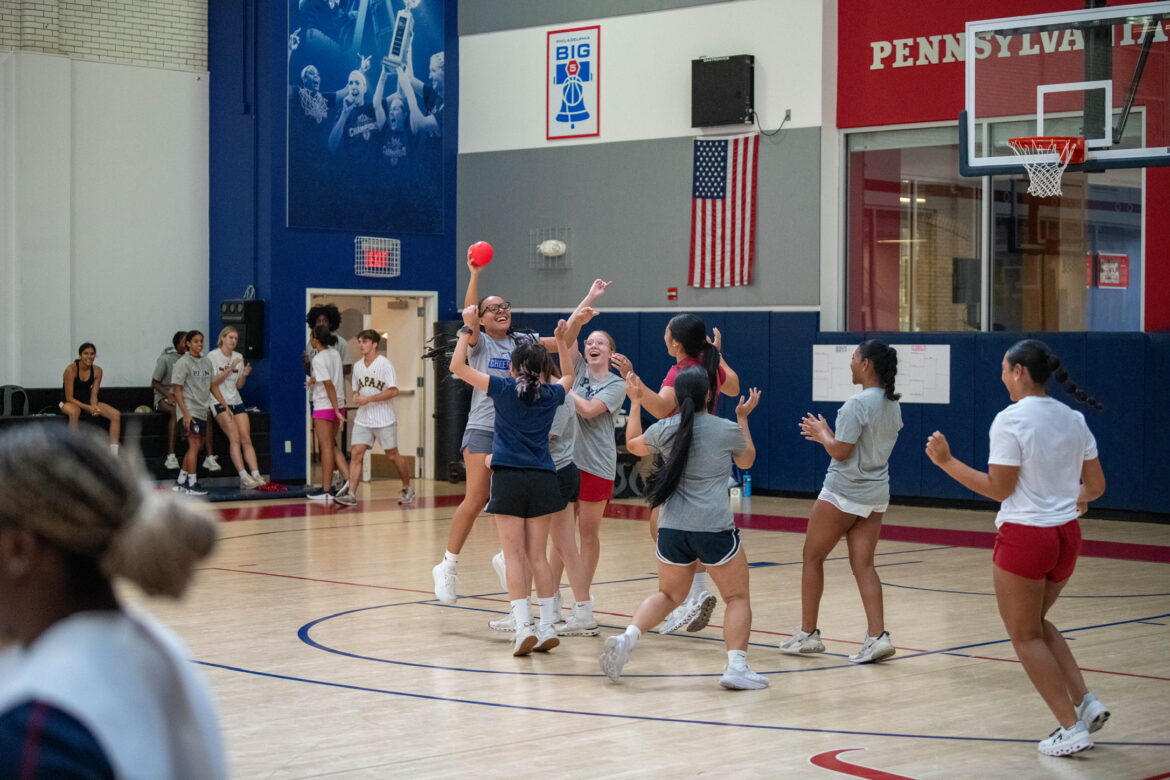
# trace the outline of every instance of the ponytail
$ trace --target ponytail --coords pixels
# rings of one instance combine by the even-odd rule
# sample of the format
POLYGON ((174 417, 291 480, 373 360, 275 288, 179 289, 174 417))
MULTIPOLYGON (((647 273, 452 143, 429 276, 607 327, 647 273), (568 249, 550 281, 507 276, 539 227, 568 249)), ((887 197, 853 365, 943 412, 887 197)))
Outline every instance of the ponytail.
POLYGON ((707 333, 704 321, 694 314, 685 313, 673 317, 668 324, 671 337, 680 344, 688 357, 698 359, 708 379, 708 390, 704 405, 709 412, 715 412, 719 391, 718 372, 720 360, 720 353, 707 339, 707 333))
POLYGON ((519 398, 527 404, 535 403, 540 394, 540 386, 551 373, 552 362, 546 348, 539 343, 526 342, 518 345, 513 351, 511 358, 512 367, 516 373, 516 391, 519 398))
POLYGON ((859 345, 859 352, 861 357, 870 361, 885 392, 885 397, 891 401, 898 401, 901 397, 900 393, 895 392, 895 384, 898 361, 896 349, 879 340, 871 339, 859 345))
POLYGON ((675 382, 676 397, 679 409, 679 420, 674 436, 671 452, 659 470, 650 477, 647 496, 651 507, 658 507, 676 492, 689 460, 694 438, 694 423, 697 409, 702 409, 708 394, 708 384, 706 372, 697 367, 688 367, 677 374, 675 382))
POLYGON ((1005 353, 1005 358, 1010 366, 1023 365, 1034 383, 1043 386, 1053 377, 1066 392, 1078 401, 1100 412, 1105 408, 1103 403, 1089 394, 1075 382, 1071 380, 1066 370, 1062 368, 1060 359, 1045 343, 1034 339, 1027 339, 1016 343, 1005 353))

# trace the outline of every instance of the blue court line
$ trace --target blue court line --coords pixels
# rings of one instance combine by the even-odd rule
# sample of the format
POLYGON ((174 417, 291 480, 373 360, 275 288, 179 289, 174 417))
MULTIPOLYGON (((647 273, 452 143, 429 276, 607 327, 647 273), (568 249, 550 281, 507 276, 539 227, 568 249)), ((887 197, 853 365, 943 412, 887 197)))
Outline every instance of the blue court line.
MULTIPOLYGON (((858 731, 808 728, 667 717, 584 711, 510 704, 398 691, 317 680, 254 670, 195 659, 193 663, 208 667, 268 678, 330 687, 347 690, 405 697, 409 698, 550 714, 561 714, 635 721, 672 723, 686 725, 717 726, 802 733, 956 741, 1032 744, 1036 739, 1019 739, 858 731)), ((1147 747, 1170 747, 1170 742, 1106 742, 1096 741, 1095 745, 1147 747)))
POLYGON ((923 561, 904 561, 900 562, 897 562, 881 564, 875 564, 874 568, 880 568, 894 566, 917 564, 923 563, 923 561))
POLYGON ((1165 626, 1165 623, 1160 623, 1148 621, 1136 621, 1139 623, 1148 625, 1159 626, 1165 626))
MULTIPOLYGON (((959 595, 994 596, 994 593, 982 592, 973 592, 897 584, 883 581, 882 585, 887 587, 959 595)), ((1120 599, 1131 598, 1164 597, 1170 596, 1170 593, 1154 593, 1148 594, 1095 595, 1071 595, 1061 594, 1060 599, 1120 599)))

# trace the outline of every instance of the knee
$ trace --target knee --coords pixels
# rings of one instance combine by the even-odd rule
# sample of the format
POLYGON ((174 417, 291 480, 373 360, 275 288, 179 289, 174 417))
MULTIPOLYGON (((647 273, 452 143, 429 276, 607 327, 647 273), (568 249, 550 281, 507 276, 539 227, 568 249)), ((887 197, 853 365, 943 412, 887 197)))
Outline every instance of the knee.
POLYGON ((109 417, 112 422, 120 422, 121 414, 117 409, 109 408, 109 417))

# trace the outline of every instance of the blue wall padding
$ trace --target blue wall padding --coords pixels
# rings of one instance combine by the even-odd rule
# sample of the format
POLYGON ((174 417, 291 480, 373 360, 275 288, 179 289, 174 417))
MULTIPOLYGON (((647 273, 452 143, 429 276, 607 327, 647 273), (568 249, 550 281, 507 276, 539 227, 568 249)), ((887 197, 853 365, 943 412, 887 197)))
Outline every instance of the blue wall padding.
MULTIPOLYGON (((1133 375, 1129 385, 1141 381, 1148 390, 1144 410, 1127 406, 1125 397, 1115 398, 1102 397, 1107 406, 1106 414, 1111 416, 1119 413, 1131 415, 1143 421, 1140 438, 1127 443, 1122 453, 1129 468, 1140 474, 1143 480, 1143 509, 1151 512, 1170 513, 1170 402, 1170 333, 1146 334, 1147 343, 1144 379, 1133 375)), ((1105 464, 1107 482, 1114 471, 1105 464)))

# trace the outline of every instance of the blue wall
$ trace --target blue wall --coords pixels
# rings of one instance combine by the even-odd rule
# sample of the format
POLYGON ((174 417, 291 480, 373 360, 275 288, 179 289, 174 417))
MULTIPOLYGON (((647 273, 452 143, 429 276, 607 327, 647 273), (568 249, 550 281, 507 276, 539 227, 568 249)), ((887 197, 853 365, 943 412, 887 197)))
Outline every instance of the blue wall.
POLYGON ((208 46, 210 78, 210 330, 218 333, 220 300, 240 297, 247 285, 255 285, 257 297, 267 301, 265 357, 256 362, 244 396, 271 414, 272 478, 294 479, 303 477, 306 410, 302 354, 305 344, 306 288, 437 290, 441 317, 455 316, 455 258, 454 243, 459 73, 456 0, 445 0, 446 101, 443 144, 444 205, 443 232, 439 235, 391 234, 402 241, 402 275, 391 279, 360 278, 353 275, 353 232, 287 229, 285 212, 287 0, 211 0, 208 9, 208 46), (292 453, 285 454, 283 442, 292 441, 292 453))
MULTIPOLYGON (((750 421, 759 456, 752 470, 754 489, 811 493, 819 491, 829 460, 823 448, 801 438, 797 422, 809 410, 833 421, 840 403, 812 403, 812 345, 819 343, 857 343, 872 336, 894 344, 948 344, 951 348, 951 404, 903 404, 904 427, 889 463, 894 496, 982 500, 934 466, 924 454, 925 439, 936 429, 945 433, 957 458, 985 470, 989 450, 988 433, 993 417, 1011 402, 1000 380, 1000 364, 1006 348, 1023 337, 1041 338, 1057 352, 1073 379, 1106 404, 1102 413, 1078 404, 1097 440, 1109 488, 1094 507, 1170 513, 1170 461, 1165 432, 1170 430, 1170 409, 1164 400, 1170 381, 1170 334, 1116 333, 1055 333, 1033 334, 979 333, 917 334, 887 333, 820 333, 817 314, 750 312, 701 313, 708 325, 723 332, 725 357, 741 377, 741 387, 758 386, 765 394, 750 421)), ((655 387, 672 363, 664 348, 663 334, 669 313, 605 313, 591 325, 612 333, 621 352, 630 356, 640 376, 655 387)), ((517 313, 516 323, 551 334, 557 315, 517 313)), ((734 403, 725 397, 719 411, 724 416, 733 416, 734 403)), ((1068 400, 1062 389, 1050 385, 1054 398, 1068 400)))

